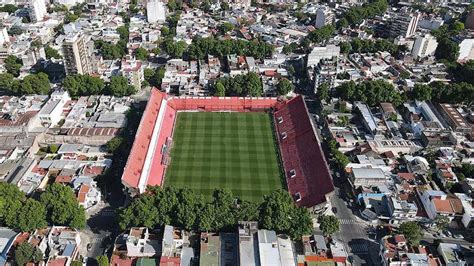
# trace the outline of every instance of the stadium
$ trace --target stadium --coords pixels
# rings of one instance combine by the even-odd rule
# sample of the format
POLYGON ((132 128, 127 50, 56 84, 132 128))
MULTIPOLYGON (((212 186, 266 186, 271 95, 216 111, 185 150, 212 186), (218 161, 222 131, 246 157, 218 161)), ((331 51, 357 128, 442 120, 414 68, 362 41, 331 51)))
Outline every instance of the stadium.
POLYGON ((173 97, 153 89, 140 123, 121 181, 131 196, 145 192, 147 186, 163 186, 188 187, 201 193, 208 198, 215 188, 225 188, 231 190, 239 198, 255 202, 262 200, 262 196, 280 188, 288 190, 297 205, 318 210, 326 206, 330 196, 334 193, 334 186, 312 121, 309 116, 304 100, 299 96, 286 100, 275 98, 225 97, 173 97))

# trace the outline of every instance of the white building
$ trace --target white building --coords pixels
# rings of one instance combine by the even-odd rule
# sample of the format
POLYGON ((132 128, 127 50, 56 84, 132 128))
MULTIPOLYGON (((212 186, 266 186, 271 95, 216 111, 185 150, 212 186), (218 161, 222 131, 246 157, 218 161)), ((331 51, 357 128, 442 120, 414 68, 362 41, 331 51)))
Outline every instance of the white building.
POLYGON ((388 207, 391 217, 392 221, 395 223, 407 221, 412 221, 416 219, 416 215, 418 210, 416 204, 408 202, 408 201, 397 198, 392 196, 393 197, 389 197, 388 203, 388 207))
POLYGON ((419 13, 409 13, 401 12, 396 15, 393 20, 390 29, 390 34, 394 37, 400 36, 400 35, 406 38, 410 37, 414 35, 417 29, 419 18, 420 20, 421 14, 419 13))
POLYGON ((149 23, 154 23, 158 22, 162 23, 166 21, 166 9, 164 3, 158 0, 151 0, 147 2, 147 7, 146 5, 147 11, 147 19, 149 23))
POLYGON ((473 202, 472 198, 465 194, 461 193, 455 193, 455 194, 461 201, 463 207, 464 213, 463 213, 461 221, 465 228, 468 229, 472 228, 474 225, 474 213, 473 202))
POLYGON ((459 55, 457 61, 461 61, 465 62, 474 59, 474 39, 465 39, 460 43, 459 44, 459 55))
POLYGON ((30 13, 30 17, 33 22, 43 21, 44 17, 47 13, 46 4, 45 5, 45 0, 30 0, 30 4, 29 2, 31 12, 30 13))
POLYGON ((127 235, 123 236, 126 238, 127 256, 130 257, 150 257, 158 255, 160 243, 157 236, 149 233, 148 228, 142 227, 132 227, 127 235))
POLYGON ((325 6, 318 9, 316 13, 315 27, 318 28, 320 28, 326 25, 331 24, 333 23, 334 19, 334 14, 330 8, 325 6))
POLYGON ((6 27, 2 27, 1 29, 0 27, 0 45, 3 45, 5 43, 10 42, 10 40, 7 29, 6 27))
POLYGON ((261 265, 281 265, 280 259, 280 255, 277 243, 277 237, 275 231, 266 230, 262 229, 263 230, 258 230, 258 246, 260 261, 261 265))
POLYGON ((328 46, 320 47, 314 47, 312 51, 308 54, 307 63, 307 68, 312 67, 316 65, 320 62, 321 59, 331 59, 334 57, 338 57, 340 54, 340 47, 335 45, 326 45, 328 46))
POLYGON ((61 119, 63 111, 63 108, 67 101, 71 100, 71 99, 67 91, 56 91, 52 93, 50 98, 46 103, 41 109, 38 114, 39 119, 43 126, 50 127, 56 125, 61 119))
POLYGON ((77 4, 83 3, 86 1, 84 0, 54 0, 53 3, 61 5, 64 5, 68 7, 69 8, 77 4))
POLYGON ((354 187, 365 186, 374 186, 385 185, 386 183, 386 178, 382 170, 378 168, 353 168, 352 171, 353 183, 354 187))
POLYGON ((412 56, 416 59, 423 58, 433 55, 434 55, 436 49, 438 44, 435 37, 429 34, 424 35, 426 36, 420 36, 416 38, 413 48, 412 52, 412 56))

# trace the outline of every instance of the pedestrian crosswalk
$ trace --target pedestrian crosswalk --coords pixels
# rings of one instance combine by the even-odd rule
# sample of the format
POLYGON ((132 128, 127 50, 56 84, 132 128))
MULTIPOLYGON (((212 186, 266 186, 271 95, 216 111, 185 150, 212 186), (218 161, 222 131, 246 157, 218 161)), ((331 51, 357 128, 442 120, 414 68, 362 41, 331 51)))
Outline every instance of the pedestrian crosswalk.
POLYGON ((366 244, 352 244, 354 245, 350 245, 350 246, 352 253, 366 253, 368 252, 368 248, 366 244))
POLYGON ((345 224, 357 224, 357 221, 350 219, 339 219, 340 223, 340 224, 344 225, 345 224))
POLYGON ((91 239, 89 243, 93 244, 97 243, 101 243, 102 241, 102 239, 100 238, 94 238, 92 239, 91 239))

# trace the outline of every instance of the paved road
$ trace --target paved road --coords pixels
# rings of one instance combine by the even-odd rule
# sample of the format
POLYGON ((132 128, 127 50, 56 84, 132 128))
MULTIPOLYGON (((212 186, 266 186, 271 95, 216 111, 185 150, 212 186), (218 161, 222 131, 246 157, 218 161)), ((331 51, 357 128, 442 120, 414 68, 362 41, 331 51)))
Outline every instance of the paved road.
POLYGON ((337 210, 335 214, 339 220, 341 229, 339 233, 335 237, 343 242, 346 246, 347 251, 352 255, 354 265, 379 265, 380 263, 378 256, 379 248, 378 244, 368 238, 367 233, 367 225, 359 218, 352 214, 352 210, 347 207, 345 201, 339 197, 339 188, 335 187, 336 195, 332 198, 331 203, 337 210))

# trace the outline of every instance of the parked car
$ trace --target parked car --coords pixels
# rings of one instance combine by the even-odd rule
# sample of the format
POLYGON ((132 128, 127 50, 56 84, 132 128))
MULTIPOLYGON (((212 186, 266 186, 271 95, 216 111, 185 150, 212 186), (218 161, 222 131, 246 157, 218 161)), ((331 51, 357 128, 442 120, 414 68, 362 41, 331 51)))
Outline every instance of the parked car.
POLYGON ((448 237, 453 237, 452 233, 446 230, 445 231, 444 229, 443 234, 448 237))
POLYGON ((464 237, 460 234, 453 234, 453 237, 457 239, 464 239, 464 237))

